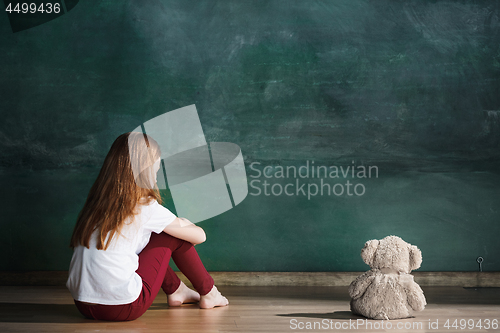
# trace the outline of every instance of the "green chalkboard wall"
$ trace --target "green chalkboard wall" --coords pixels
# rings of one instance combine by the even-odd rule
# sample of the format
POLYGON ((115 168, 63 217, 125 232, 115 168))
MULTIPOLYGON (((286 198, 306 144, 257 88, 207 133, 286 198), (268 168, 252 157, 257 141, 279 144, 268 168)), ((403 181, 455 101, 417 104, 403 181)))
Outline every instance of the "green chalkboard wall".
MULTIPOLYGON (((209 240, 197 248, 209 271, 362 271, 368 269, 358 254, 366 241, 396 234, 423 250, 423 271, 477 271, 476 258, 482 255, 484 271, 500 271, 500 71, 500 1, 489 1, 332 1, 230 1, 143 0, 121 1, 80 1, 70 12, 40 26, 13 33, 7 16, 0 13, 0 183, 1 189, 0 270, 67 270, 72 253, 68 243, 77 216, 113 139, 153 117, 187 105, 196 104, 207 142, 233 142, 241 146, 249 182, 249 196, 236 208, 199 224, 205 229, 209 240)), ((169 191, 164 192, 169 207, 169 191)))

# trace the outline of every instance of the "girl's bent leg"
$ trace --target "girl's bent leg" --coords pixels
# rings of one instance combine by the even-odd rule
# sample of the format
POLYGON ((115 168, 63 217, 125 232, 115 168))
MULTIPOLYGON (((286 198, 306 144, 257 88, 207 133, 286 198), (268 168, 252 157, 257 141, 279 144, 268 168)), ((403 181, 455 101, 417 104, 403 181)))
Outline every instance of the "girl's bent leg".
POLYGON ((183 241, 184 243, 181 247, 177 249, 172 253, 172 257, 178 267, 191 282, 196 290, 200 293, 200 308, 211 308, 219 306, 226 306, 229 302, 217 289, 214 284, 213 278, 209 275, 201 261, 194 247, 191 243, 183 241))
POLYGON ((162 232, 161 234, 152 233, 147 246, 143 249, 139 255, 139 268, 135 271, 142 279, 143 287, 140 295, 137 300, 131 304, 131 310, 127 318, 121 320, 132 320, 139 317, 150 307, 159 291, 163 287, 167 290, 176 290, 180 284, 180 280, 169 266, 170 257, 173 251, 182 245, 181 240, 172 237, 162 232))
POLYGON ((208 274, 192 244, 163 232, 159 234, 152 233, 149 243, 139 255, 139 268, 136 272, 142 277, 144 286, 149 286, 155 297, 159 289, 158 283, 167 295, 172 295, 182 287, 185 287, 175 273, 168 264, 171 255, 179 269, 191 282, 196 290, 202 295, 207 294, 212 288, 214 283, 212 277, 208 274))
MULTIPOLYGON (((129 316, 126 320, 130 320, 138 318, 150 307, 160 288, 164 290, 167 295, 173 294, 180 289, 183 285, 178 277, 168 264, 171 256, 180 270, 188 278, 200 295, 206 295, 214 289, 214 282, 212 278, 206 270, 192 244, 186 241, 177 238, 163 232, 159 234, 152 233, 148 244, 139 255, 139 267, 136 272, 140 275, 143 281, 143 286, 141 294, 137 300, 132 304, 132 310, 129 316)), ((176 305, 179 298, 171 297, 169 304, 176 305)))
POLYGON ((139 268, 135 271, 142 279, 143 286, 139 297, 133 302, 129 304, 119 305, 87 305, 80 302, 76 303, 78 308, 86 317, 96 319, 114 321, 134 320, 141 316, 151 305, 161 287, 168 295, 174 293, 182 286, 180 280, 175 273, 169 266, 170 257, 174 255, 174 261, 176 258, 176 264, 202 295, 206 294, 213 288, 213 280, 204 267, 199 257, 192 244, 174 237, 163 232, 159 234, 152 233, 148 244, 139 255, 139 268))
POLYGON ((212 289, 214 285, 214 280, 206 270, 193 245, 186 241, 182 241, 184 245, 173 251, 172 256, 175 263, 180 270, 189 280, 193 285, 193 286, 202 296, 208 294, 212 289))
POLYGON ((166 295, 173 294, 180 287, 182 282, 181 281, 173 270, 169 265, 167 268, 167 270, 161 286, 166 295))
POLYGON ((189 288, 181 281, 171 267, 169 266, 166 273, 162 286, 163 291, 167 294, 167 298, 169 306, 179 306, 185 303, 192 303, 200 301, 200 295, 195 291, 189 288))

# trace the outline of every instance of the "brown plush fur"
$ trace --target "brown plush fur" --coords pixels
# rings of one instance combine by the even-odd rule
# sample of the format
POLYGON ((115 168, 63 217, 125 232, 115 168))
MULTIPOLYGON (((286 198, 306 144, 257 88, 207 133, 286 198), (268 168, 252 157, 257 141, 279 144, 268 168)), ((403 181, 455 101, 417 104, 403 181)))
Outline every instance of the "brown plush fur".
POLYGON ((422 311, 427 303, 422 290, 409 273, 420 267, 422 260, 421 252, 417 247, 407 243, 397 236, 388 236, 381 240, 371 240, 367 242, 361 252, 362 258, 372 269, 359 276, 349 285, 349 294, 351 298, 351 311, 368 318, 386 320, 412 317, 413 311, 422 311))

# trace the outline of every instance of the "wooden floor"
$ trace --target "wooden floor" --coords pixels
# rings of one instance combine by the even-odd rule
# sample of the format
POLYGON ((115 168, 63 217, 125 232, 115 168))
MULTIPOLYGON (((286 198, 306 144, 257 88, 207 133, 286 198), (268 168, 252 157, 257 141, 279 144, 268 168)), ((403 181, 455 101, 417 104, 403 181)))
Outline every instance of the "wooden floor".
POLYGON ((219 290, 228 297, 231 304, 227 307, 202 310, 195 304, 184 305, 178 308, 168 308, 165 295, 160 293, 151 308, 140 318, 131 322, 108 322, 87 320, 76 310, 69 292, 63 287, 29 287, 5 286, 0 288, 0 332, 156 332, 296 332, 329 331, 344 332, 348 331, 371 332, 399 331, 404 332, 455 332, 459 331, 474 332, 500 332, 499 328, 495 329, 491 326, 493 318, 500 322, 500 288, 465 289, 460 287, 422 287, 426 296, 428 304, 424 311, 416 313, 415 317, 410 319, 387 321, 365 320, 349 312, 349 299, 346 287, 239 287, 219 286, 219 290), (460 329, 460 319, 463 323, 473 318, 475 325, 480 319, 483 326, 489 319, 491 328, 460 329), (443 327, 448 319, 451 326, 456 319, 458 328, 448 328, 443 327), (429 329, 430 321, 435 324, 437 320, 438 329, 429 329), (389 322, 393 329, 386 329, 389 322), (367 325, 372 325, 372 329, 367 329, 367 325))

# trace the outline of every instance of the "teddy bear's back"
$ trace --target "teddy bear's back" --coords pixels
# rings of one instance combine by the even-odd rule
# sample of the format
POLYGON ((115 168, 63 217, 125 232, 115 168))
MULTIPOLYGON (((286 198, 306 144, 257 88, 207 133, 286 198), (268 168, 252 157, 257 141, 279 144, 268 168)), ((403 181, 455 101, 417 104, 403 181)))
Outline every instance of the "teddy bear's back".
POLYGON ((412 315, 412 310, 408 306, 406 291, 399 283, 399 276, 396 274, 388 274, 376 273, 373 281, 368 287, 364 293, 360 298, 351 301, 351 310, 366 317, 376 319, 393 319, 406 318, 412 315))

